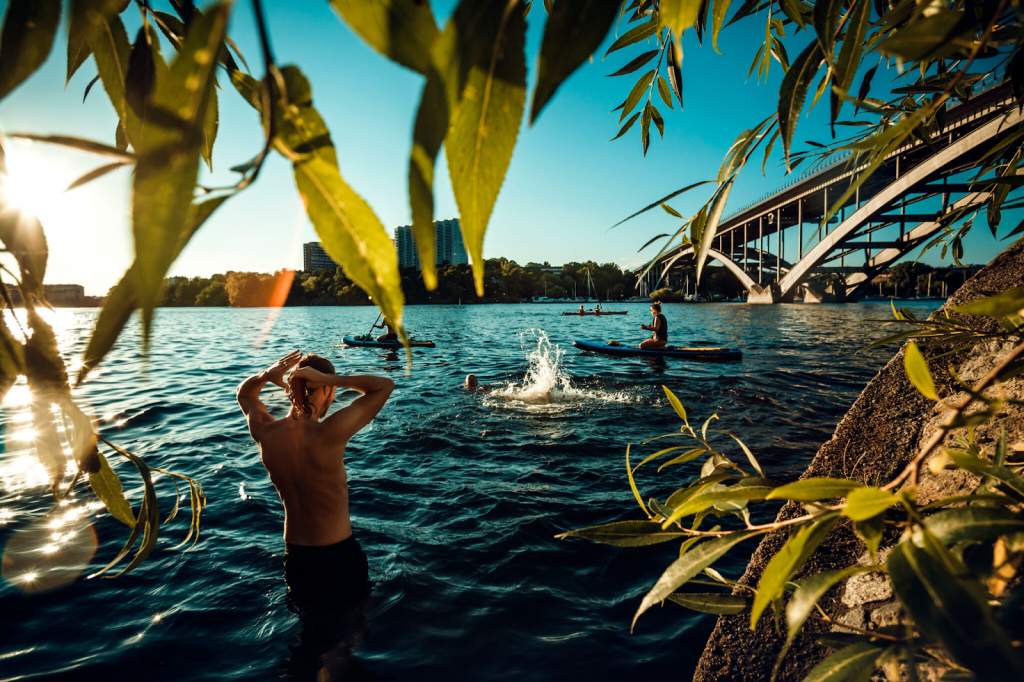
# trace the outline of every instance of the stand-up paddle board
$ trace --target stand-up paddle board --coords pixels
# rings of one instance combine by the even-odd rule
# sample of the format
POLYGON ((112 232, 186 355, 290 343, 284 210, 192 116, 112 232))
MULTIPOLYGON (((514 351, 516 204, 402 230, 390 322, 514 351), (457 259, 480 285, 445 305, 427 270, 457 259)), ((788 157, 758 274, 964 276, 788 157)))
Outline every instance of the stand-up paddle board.
POLYGON ((574 341, 573 345, 581 350, 615 356, 626 357, 642 356, 647 357, 664 357, 685 358, 697 360, 710 360, 719 361, 738 360, 742 359, 742 352, 737 348, 704 347, 682 348, 670 346, 660 350, 648 350, 622 345, 614 345, 584 341, 574 341))
MULTIPOLYGON (((403 347, 401 342, 397 341, 380 342, 373 339, 369 339, 350 337, 343 337, 343 342, 346 346, 357 347, 363 347, 393 349, 398 349, 403 347)), ((435 344, 431 341, 422 341, 412 340, 409 345, 412 347, 435 348, 435 344)))

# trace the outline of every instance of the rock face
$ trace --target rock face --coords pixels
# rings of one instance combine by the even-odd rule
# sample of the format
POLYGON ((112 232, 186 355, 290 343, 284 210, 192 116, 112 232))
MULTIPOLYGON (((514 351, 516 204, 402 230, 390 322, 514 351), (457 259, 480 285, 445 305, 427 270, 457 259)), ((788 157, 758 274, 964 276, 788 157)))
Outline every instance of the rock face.
MULTIPOLYGON (((904 352, 902 348, 868 385, 837 428, 831 440, 823 445, 802 477, 850 478, 873 486, 893 480, 945 418, 932 402, 920 395, 909 382, 903 368, 904 352)), ((699 682, 742 680, 746 682, 768 681, 787 634, 776 634, 770 614, 763 617, 752 633, 749 615, 720 617, 698 664, 694 679, 699 682)), ((831 628, 843 632, 843 624, 864 630, 894 623, 903 616, 883 573, 863 573, 833 587, 818 603, 836 623, 831 628)), ((947 314, 970 323, 977 330, 996 331, 999 327, 992 318, 965 317, 949 311, 952 306, 961 305, 1010 288, 1024 288, 1024 240, 1006 250, 956 292, 946 304, 947 314)), ((928 361, 941 399, 957 399, 960 390, 948 371, 952 367, 965 381, 973 382, 985 375, 1009 349, 999 344, 990 344, 928 361)), ((865 547, 844 518, 815 553, 797 578, 823 571, 870 563, 865 547)), ((971 491, 979 481, 965 472, 938 470, 935 474, 925 465, 918 488, 918 502, 925 502, 971 491)), ((833 650, 817 645, 810 636, 800 635, 782 662, 777 680, 800 681, 833 650)), ((753 555, 740 583, 756 586, 767 563, 788 539, 788 533, 781 531, 765 537, 753 555)), ((1024 408, 1011 406, 998 416, 1006 428, 1009 447, 1024 449, 1024 408)), ((991 454, 1000 431, 998 422, 979 427, 975 435, 980 446, 991 454)), ((1024 398, 1024 376, 1009 381, 1003 388, 1008 397, 1024 398)), ((777 519, 784 520, 804 513, 798 504, 791 502, 782 507, 777 519)), ((898 537, 891 535, 885 537, 878 561, 882 563, 898 537)), ((827 631, 830 625, 810 620, 803 633, 827 631)), ((926 357, 940 352, 925 352, 926 357)))

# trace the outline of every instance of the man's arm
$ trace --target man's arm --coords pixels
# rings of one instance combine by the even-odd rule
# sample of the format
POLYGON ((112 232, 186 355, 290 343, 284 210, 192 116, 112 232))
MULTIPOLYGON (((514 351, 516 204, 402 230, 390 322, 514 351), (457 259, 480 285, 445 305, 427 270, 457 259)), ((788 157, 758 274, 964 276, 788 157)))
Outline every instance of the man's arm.
POLYGON ((297 350, 261 372, 246 379, 240 384, 236 392, 236 398, 247 420, 250 432, 253 438, 258 441, 257 434, 260 429, 268 423, 274 421, 268 410, 259 398, 262 388, 268 383, 273 383, 287 390, 287 385, 284 381, 285 372, 300 361, 302 356, 301 351, 297 350))
POLYGON ((325 386, 355 390, 363 394, 348 405, 325 419, 322 424, 326 427, 325 435, 332 440, 347 440, 366 425, 377 415, 389 398, 394 388, 394 382, 389 378, 370 375, 354 375, 346 376, 323 374, 311 368, 304 367, 298 370, 291 376, 305 379, 309 388, 325 386))

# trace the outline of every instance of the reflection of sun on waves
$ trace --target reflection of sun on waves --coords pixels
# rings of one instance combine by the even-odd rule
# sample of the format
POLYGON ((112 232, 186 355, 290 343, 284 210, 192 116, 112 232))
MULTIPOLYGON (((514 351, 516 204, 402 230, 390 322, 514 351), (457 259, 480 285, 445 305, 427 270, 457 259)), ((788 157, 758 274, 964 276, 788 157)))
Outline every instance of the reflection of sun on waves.
POLYGON ((557 413, 585 403, 600 402, 623 403, 633 402, 634 398, 624 391, 614 392, 584 389, 573 386, 571 379, 563 370, 561 363, 565 353, 559 346, 551 343, 543 330, 531 329, 521 334, 521 340, 524 350, 531 346, 528 357, 529 367, 521 383, 512 381, 501 387, 497 385, 485 396, 484 404, 490 407, 509 407, 523 409, 530 412, 557 413))

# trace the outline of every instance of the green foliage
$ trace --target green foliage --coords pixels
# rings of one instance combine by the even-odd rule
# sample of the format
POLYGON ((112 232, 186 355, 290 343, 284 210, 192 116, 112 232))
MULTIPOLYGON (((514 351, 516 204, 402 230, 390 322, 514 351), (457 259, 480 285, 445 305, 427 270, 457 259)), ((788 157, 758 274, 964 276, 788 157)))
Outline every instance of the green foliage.
MULTIPOLYGON (((1014 375, 1024 354, 1024 341, 1012 335, 1013 349, 977 385, 964 387, 968 397, 954 404, 939 430, 914 455, 905 469, 885 485, 868 485, 854 480, 809 478, 784 485, 766 479, 749 449, 732 433, 707 429, 715 414, 696 430, 682 404, 666 386, 666 397, 682 423, 680 431, 651 438, 644 444, 670 437, 685 444, 662 447, 635 466, 629 465, 631 445, 627 447, 628 478, 633 494, 649 520, 626 520, 565 533, 557 537, 577 537, 624 547, 680 541, 680 554, 641 601, 633 622, 652 606, 666 599, 699 612, 727 615, 751 613, 751 629, 769 607, 786 616, 786 640, 776 666, 776 673, 791 644, 809 619, 834 624, 820 603, 828 591, 859 572, 885 571, 910 621, 897 627, 868 631, 832 633, 818 638, 821 643, 838 650, 811 670, 805 680, 864 679, 882 663, 907 666, 908 679, 915 679, 916 664, 927 656, 949 661, 981 679, 1018 680, 1024 672, 1021 645, 1007 629, 1020 596, 1009 590, 1024 559, 1024 458, 1007 448, 1005 428, 992 453, 985 453, 974 441, 974 428, 998 418, 998 402, 983 393, 1014 375), (856 566, 816 573, 809 566, 815 551, 845 516, 874 558, 886 526, 899 530, 899 536, 884 565, 856 566), (742 541, 776 532, 789 532, 788 540, 767 564, 756 587, 724 579, 712 566, 742 541), (688 486, 674 491, 663 503, 652 497, 646 505, 634 475, 643 465, 676 451, 687 451, 677 458, 680 464, 707 455, 703 465, 688 486), (979 485, 969 494, 943 498, 924 506, 917 504, 915 492, 922 462, 937 449, 939 461, 979 477, 979 485), (753 524, 747 504, 778 499, 803 503, 803 514, 780 515, 774 522, 753 524), (697 593, 678 590, 703 572, 733 592, 697 593), (754 473, 747 472, 708 434, 728 436, 750 460, 754 473), (701 520, 710 513, 723 519, 726 529, 700 530, 701 520), (953 440, 961 450, 942 445, 946 436, 967 435, 953 440), (980 402, 983 410, 970 412, 980 402)), ((1020 306, 1019 291, 1008 291, 961 308, 997 318, 1020 306)), ((923 354, 912 344, 906 371, 919 388, 928 382, 916 375, 927 371, 923 354)), ((920 324, 906 310, 900 313, 904 321, 920 324)))

